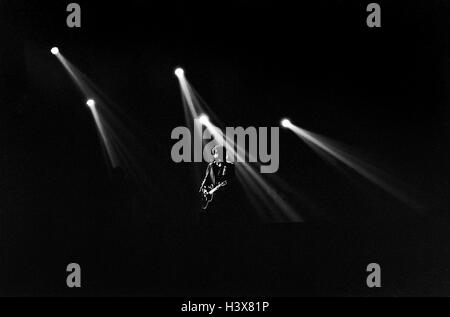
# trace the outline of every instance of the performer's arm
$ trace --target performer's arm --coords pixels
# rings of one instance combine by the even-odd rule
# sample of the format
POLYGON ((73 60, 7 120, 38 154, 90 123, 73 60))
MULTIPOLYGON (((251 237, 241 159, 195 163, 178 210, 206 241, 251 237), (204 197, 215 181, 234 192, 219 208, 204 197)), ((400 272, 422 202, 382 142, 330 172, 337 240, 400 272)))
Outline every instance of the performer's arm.
POLYGON ((209 164, 206 170, 206 172, 203 180, 199 189, 199 192, 201 192, 205 184, 209 174, 211 165, 209 164))

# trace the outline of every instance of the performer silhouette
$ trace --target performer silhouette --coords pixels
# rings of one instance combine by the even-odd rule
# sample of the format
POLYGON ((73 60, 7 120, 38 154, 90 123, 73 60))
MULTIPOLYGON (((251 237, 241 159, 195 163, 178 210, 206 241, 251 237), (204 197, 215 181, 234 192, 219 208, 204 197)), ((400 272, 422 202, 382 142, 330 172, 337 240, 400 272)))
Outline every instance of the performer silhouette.
POLYGON ((207 210, 214 197, 214 201, 218 203, 217 198, 221 198, 220 196, 224 197, 225 193, 230 186, 234 173, 234 164, 228 161, 228 158, 225 147, 221 146, 216 146, 211 149, 211 153, 214 161, 210 162, 206 170, 205 176, 200 187, 199 191, 203 196, 203 210, 207 210))

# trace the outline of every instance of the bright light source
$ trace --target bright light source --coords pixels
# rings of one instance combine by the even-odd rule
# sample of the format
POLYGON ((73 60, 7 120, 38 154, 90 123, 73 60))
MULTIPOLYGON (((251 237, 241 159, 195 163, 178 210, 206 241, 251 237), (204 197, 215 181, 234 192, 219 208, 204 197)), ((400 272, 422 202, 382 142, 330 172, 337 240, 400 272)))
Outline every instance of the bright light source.
POLYGON ((198 120, 201 124, 206 125, 209 121, 209 119, 207 115, 203 114, 201 114, 198 118, 198 120))
POLYGON ((55 55, 57 55, 59 53, 59 49, 57 47, 53 47, 51 50, 51 53, 55 55))
POLYGON ((286 128, 292 125, 291 121, 288 119, 284 119, 282 120, 281 121, 281 126, 286 128))
POLYGON ((88 99, 90 100, 87 100, 86 104, 90 107, 94 107, 95 105, 95 101, 92 99, 88 99))
POLYGON ((184 70, 181 68, 177 68, 175 71, 175 75, 180 78, 181 77, 184 75, 184 70))

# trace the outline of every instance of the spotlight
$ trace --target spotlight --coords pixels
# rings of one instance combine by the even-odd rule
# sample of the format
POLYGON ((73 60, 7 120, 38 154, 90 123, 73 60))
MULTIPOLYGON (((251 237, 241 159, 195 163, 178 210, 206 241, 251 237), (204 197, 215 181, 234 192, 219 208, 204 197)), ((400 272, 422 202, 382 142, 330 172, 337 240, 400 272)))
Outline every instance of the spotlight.
POLYGON ((184 70, 181 68, 176 68, 175 73, 176 76, 180 78, 181 77, 184 75, 184 70))
POLYGON ((207 115, 205 114, 201 114, 198 118, 198 120, 201 124, 206 125, 209 121, 209 119, 207 115))
POLYGON ((90 107, 94 107, 95 105, 95 101, 92 99, 88 99, 90 100, 87 100, 86 104, 90 107))
POLYGON ((292 125, 291 121, 288 119, 282 119, 281 122, 281 126, 286 128, 292 125))
POLYGON ((51 53, 54 55, 56 55, 60 52, 59 51, 58 47, 54 47, 51 49, 51 53))

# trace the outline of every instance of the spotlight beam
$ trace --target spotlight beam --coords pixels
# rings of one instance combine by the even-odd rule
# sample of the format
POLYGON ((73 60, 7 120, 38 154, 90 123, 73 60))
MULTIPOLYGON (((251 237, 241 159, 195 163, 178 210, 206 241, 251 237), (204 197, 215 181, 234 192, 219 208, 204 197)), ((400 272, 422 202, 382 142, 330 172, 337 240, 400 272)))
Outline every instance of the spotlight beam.
POLYGON ((198 113, 195 108, 192 96, 188 87, 188 85, 186 79, 185 80, 184 76, 178 76, 177 74, 177 78, 179 79, 180 86, 182 90, 183 95, 186 100, 188 106, 190 111, 193 118, 197 118, 198 117, 198 113))
MULTIPOLYGON (((115 167, 119 166, 116 156, 103 123, 101 116, 97 109, 96 104, 94 99, 89 99, 85 102, 91 111, 99 134, 103 145, 106 150, 106 152, 112 166, 115 167)), ((64 57, 59 51, 56 47, 52 48, 52 52, 58 59, 64 67, 69 74, 71 78, 86 98, 87 98, 96 94, 83 79, 83 74, 64 57)))
POLYGON ((319 149, 352 169, 359 174, 399 200, 415 209, 421 208, 418 203, 414 201, 408 196, 400 190, 387 182, 387 181, 376 175, 368 170, 369 165, 353 157, 349 154, 335 147, 320 137, 291 123, 287 127, 303 140, 308 145, 314 149, 315 148, 319 149))
POLYGON ((82 78, 83 76, 81 72, 77 70, 78 69, 74 66, 59 52, 59 53, 55 55, 64 67, 69 74, 71 78, 75 83, 79 89, 80 89, 84 96, 88 97, 89 96, 95 95, 91 88, 84 82, 82 78))
POLYGON ((91 99, 87 102, 92 101, 91 105, 89 105, 89 109, 90 108, 99 133, 104 145, 112 166, 114 168, 118 166, 118 164, 114 154, 114 152, 111 145, 99 114, 92 99, 91 99))

